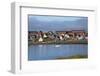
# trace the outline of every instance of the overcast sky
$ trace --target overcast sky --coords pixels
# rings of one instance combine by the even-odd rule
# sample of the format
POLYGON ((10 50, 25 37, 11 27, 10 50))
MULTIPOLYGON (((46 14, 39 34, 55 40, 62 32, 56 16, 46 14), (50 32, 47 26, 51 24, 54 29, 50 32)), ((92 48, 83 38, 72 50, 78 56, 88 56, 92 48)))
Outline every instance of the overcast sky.
POLYGON ((88 22, 88 18, 86 17, 72 16, 43 16, 29 15, 28 18, 28 22, 29 20, 28 25, 28 30, 31 31, 41 31, 39 30, 44 31, 60 31, 75 30, 86 30, 87 32, 88 22))

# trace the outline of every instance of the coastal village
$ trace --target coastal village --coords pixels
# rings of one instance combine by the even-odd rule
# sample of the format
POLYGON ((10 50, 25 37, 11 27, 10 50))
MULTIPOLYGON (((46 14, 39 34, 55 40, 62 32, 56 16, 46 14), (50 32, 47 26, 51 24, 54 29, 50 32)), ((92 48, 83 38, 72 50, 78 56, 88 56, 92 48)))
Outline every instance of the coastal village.
POLYGON ((29 44, 61 44, 72 43, 76 43, 80 44, 78 43, 87 44, 88 40, 88 33, 83 30, 72 30, 70 31, 46 31, 48 32, 40 31, 29 31, 28 34, 28 38, 29 44))

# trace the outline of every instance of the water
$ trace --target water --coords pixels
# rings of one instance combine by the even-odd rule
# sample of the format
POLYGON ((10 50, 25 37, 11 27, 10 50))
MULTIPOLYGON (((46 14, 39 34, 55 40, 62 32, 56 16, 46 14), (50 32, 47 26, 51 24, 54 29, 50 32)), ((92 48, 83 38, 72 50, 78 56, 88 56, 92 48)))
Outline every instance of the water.
POLYGON ((67 44, 69 45, 65 44, 67 45, 33 45, 29 46, 28 51, 28 60, 46 60, 55 59, 61 57, 68 57, 76 55, 87 55, 88 53, 88 48, 87 44, 67 44))

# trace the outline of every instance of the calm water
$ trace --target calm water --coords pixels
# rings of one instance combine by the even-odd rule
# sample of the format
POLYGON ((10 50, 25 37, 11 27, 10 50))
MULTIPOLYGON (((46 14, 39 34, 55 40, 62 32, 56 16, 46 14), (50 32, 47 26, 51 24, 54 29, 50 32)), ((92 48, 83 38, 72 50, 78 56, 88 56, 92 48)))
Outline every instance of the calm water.
POLYGON ((88 53, 88 46, 85 44, 70 44, 66 45, 33 45, 29 46, 28 51, 28 60, 44 60, 55 59, 61 57, 67 57, 77 55, 87 55, 88 53))

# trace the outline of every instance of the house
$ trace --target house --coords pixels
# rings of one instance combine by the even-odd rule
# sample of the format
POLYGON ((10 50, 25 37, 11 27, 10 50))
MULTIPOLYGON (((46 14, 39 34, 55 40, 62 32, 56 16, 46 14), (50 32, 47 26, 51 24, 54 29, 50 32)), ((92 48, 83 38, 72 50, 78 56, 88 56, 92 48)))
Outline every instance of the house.
POLYGON ((85 35, 85 31, 83 30, 72 30, 72 31, 74 34, 84 36, 85 35))
POLYGON ((31 40, 34 38, 37 38, 38 36, 38 32, 36 31, 29 31, 28 34, 28 39, 31 40))
POLYGON ((41 42, 43 42, 43 38, 41 36, 38 41, 41 42))

